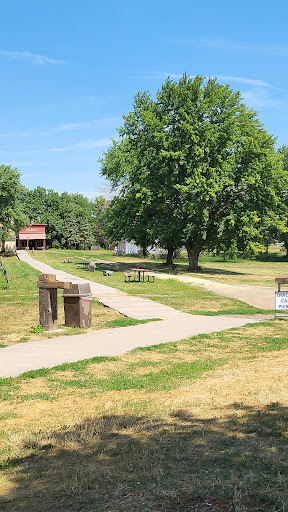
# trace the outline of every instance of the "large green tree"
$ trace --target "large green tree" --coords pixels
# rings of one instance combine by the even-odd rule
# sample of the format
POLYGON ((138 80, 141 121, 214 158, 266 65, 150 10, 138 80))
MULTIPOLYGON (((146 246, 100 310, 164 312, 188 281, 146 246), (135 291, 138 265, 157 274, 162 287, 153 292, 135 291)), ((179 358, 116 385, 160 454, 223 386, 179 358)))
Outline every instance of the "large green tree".
MULTIPOLYGON (((286 188, 286 192, 284 198, 284 208, 286 208, 286 229, 283 233, 282 229, 281 231, 277 233, 277 238, 283 242, 288 256, 288 223, 287 219, 288 215, 287 213, 288 209, 288 191, 286 188)), ((286 145, 282 145, 278 150, 278 154, 280 155, 281 159, 281 163, 283 171, 286 175, 288 178, 288 146, 286 145)))
POLYGON ((19 170, 8 165, 0 165, 0 240, 3 244, 9 235, 9 231, 17 231, 26 224, 27 219, 22 210, 22 204, 19 198, 21 193, 22 187, 20 180, 20 174, 19 170))
POLYGON ((274 146, 275 140, 263 127, 254 111, 247 108, 243 102, 239 92, 233 92, 229 85, 220 85, 216 79, 206 79, 200 75, 193 79, 184 74, 179 81, 168 79, 157 93, 155 101, 147 92, 137 94, 131 111, 124 119, 124 123, 119 131, 120 139, 115 141, 102 160, 102 173, 110 180, 117 193, 111 207, 110 225, 115 237, 118 230, 121 235, 138 240, 142 237, 150 242, 158 242, 165 247, 179 247, 182 243, 187 247, 190 269, 197 269, 199 254, 204 250, 211 250, 230 243, 242 250, 261 238, 261 225, 269 219, 277 218, 278 226, 284 227, 284 221, 281 217, 282 192, 287 189, 286 178, 274 146))

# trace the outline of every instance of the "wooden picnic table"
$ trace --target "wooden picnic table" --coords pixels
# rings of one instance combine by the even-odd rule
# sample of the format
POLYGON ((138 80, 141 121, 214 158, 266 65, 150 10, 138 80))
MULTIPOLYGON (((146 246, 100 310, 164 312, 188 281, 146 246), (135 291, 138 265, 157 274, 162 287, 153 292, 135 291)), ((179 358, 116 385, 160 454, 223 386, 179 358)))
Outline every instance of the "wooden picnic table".
POLYGON ((83 262, 78 262, 76 263, 78 268, 81 267, 79 268, 85 269, 89 269, 90 262, 88 261, 81 261, 83 262))
MULTIPOLYGON (((141 272, 143 277, 143 281, 144 283, 144 278, 145 272, 150 272, 150 270, 148 269, 143 269, 135 268, 130 269, 134 272, 134 274, 135 276, 138 272, 138 279, 139 283, 141 280, 141 272)), ((135 277, 134 279, 136 280, 135 277)))

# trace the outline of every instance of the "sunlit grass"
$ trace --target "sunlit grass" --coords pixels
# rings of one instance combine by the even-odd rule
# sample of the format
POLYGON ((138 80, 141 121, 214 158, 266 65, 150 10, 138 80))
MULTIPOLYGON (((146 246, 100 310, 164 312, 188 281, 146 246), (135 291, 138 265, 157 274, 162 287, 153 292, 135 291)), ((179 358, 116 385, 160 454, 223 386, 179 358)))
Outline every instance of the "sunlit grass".
POLYGON ((274 512, 287 509, 287 484, 285 478, 287 455, 286 435, 288 426, 287 404, 288 323, 278 320, 198 336, 176 342, 138 349, 118 357, 100 357, 74 363, 68 363, 55 368, 28 372, 20 377, 0 380, 2 397, 0 438, 2 474, 0 482, 0 503, 2 512, 36 512, 38 506, 45 512, 80 510, 84 512, 105 510, 167 512, 198 510, 202 512, 231 510, 274 512))
MULTIPOLYGON (((144 261, 128 258, 112 264, 98 263, 96 271, 92 274, 86 270, 81 270, 73 263, 71 264, 63 263, 63 255, 61 251, 55 252, 48 251, 44 253, 37 253, 34 257, 54 267, 84 278, 119 289, 133 295, 141 296, 186 312, 194 314, 206 314, 210 315, 227 314, 239 314, 246 315, 266 312, 267 311, 255 308, 235 299, 219 296, 200 288, 176 281, 172 279, 164 280, 160 280, 156 278, 154 283, 146 281, 125 283, 123 273, 128 271, 135 266, 144 268, 159 269, 163 268, 159 262, 144 261), (114 274, 108 277, 103 275, 103 269, 112 269, 114 274)), ((93 260, 93 256, 88 250, 86 253, 82 252, 89 260, 93 260)))
MULTIPOLYGON (((25 342, 37 339, 49 338, 57 336, 80 334, 92 330, 96 330, 111 327, 118 327, 117 322, 121 325, 121 322, 130 322, 118 312, 110 308, 106 308, 95 299, 92 302, 92 326, 88 329, 84 329, 77 327, 66 327, 64 324, 64 310, 62 294, 62 290, 58 292, 58 327, 61 332, 38 332, 37 326, 39 325, 39 294, 37 284, 39 272, 28 265, 20 261, 15 257, 2 258, 3 264, 7 272, 9 280, 9 288, 6 290, 4 280, 0 282, 0 306, 1 310, 0 323, 0 348, 19 342, 25 342)), ((133 325, 137 324, 138 320, 133 320, 133 325)))

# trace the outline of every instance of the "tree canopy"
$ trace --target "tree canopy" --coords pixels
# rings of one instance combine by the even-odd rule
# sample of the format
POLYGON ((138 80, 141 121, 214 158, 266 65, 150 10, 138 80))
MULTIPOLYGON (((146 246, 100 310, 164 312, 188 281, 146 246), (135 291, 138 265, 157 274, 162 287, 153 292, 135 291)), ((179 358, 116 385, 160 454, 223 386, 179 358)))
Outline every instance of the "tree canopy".
POLYGON ((8 165, 0 165, 0 240, 2 243, 6 240, 10 230, 17 231, 27 223, 27 217, 24 215, 19 198, 22 188, 20 180, 20 173, 17 168, 13 168, 8 165))
POLYGON ((64 192, 61 194, 51 189, 47 190, 39 186, 32 190, 22 188, 21 202, 23 210, 29 219, 35 222, 46 223, 46 229, 47 239, 52 241, 53 246, 69 249, 88 249, 94 242, 104 247, 107 241, 103 232, 104 226, 104 215, 108 202, 102 196, 91 200, 81 194, 64 192))
POLYGON ((138 93, 135 97, 132 109, 124 118, 123 126, 119 130, 119 141, 114 141, 102 160, 102 174, 109 179, 117 193, 112 203, 108 219, 110 232, 115 238, 124 237, 143 245, 159 244, 163 247, 169 249, 186 245, 190 268, 197 269, 200 251, 233 246, 243 251, 257 241, 261 241, 264 226, 271 219, 277 223, 279 229, 285 229, 285 220, 283 214, 283 194, 287 187, 287 181, 280 162, 280 157, 275 150, 275 139, 269 135, 257 118, 257 114, 243 103, 240 93, 232 90, 229 85, 220 85, 216 79, 207 79, 199 75, 193 79, 185 74, 179 81, 168 79, 157 93, 154 101, 148 92, 138 93))

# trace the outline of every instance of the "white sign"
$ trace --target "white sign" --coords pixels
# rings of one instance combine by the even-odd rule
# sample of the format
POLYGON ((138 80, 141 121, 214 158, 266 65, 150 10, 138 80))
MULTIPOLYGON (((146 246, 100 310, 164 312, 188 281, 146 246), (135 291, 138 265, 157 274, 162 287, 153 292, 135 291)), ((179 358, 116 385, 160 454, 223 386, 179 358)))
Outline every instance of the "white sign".
POLYGON ((275 292, 275 310, 280 310, 285 311, 285 309, 288 313, 288 291, 286 292, 275 292))

